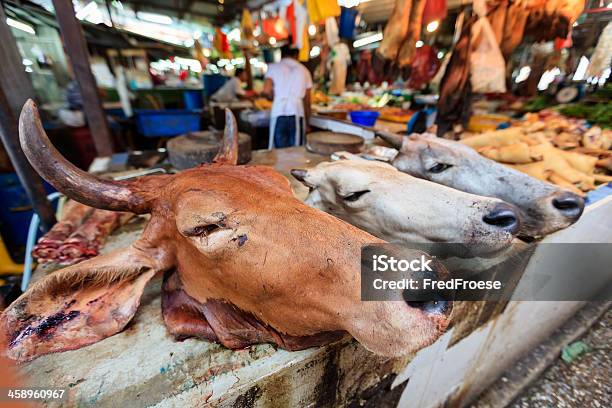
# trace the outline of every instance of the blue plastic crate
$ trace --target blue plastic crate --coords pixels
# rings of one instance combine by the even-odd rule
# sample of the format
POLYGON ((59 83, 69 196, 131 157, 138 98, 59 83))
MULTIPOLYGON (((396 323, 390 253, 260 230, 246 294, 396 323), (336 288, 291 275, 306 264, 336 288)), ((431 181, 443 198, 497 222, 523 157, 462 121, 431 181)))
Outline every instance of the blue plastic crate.
POLYGON ((200 131, 200 123, 201 111, 197 110, 136 110, 136 117, 137 129, 143 136, 150 137, 160 137, 175 136, 186 133, 200 131))
POLYGON ((203 98, 203 90, 185 90, 183 95, 184 95, 185 108, 192 110, 202 109, 204 107, 203 98))
POLYGON ((203 77, 203 84, 204 90, 203 88, 204 93, 207 97, 211 97, 214 93, 224 85, 228 78, 223 75, 219 74, 205 74, 203 77))
MULTIPOLYGON (((16 174, 14 173, 4 173, 0 175, 0 205, 0 231, 3 235, 3 239, 6 243, 10 241, 11 247, 22 246, 26 244, 28 229, 33 213, 31 203, 16 174)), ((44 182, 45 189, 48 194, 54 190, 48 183, 44 182)))

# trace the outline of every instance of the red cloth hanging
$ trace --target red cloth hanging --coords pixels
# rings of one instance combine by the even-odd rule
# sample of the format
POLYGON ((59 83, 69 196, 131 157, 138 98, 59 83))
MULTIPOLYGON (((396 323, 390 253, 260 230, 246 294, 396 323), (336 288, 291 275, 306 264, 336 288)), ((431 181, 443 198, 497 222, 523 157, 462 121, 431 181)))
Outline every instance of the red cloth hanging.
POLYGON ((282 40, 288 37, 289 33, 285 25, 283 20, 278 17, 274 17, 272 18, 268 18, 263 20, 262 27, 264 33, 270 37, 274 37, 278 40, 282 40))
POLYGON ((291 4, 287 7, 286 12, 286 19, 288 23, 289 27, 289 34, 291 37, 292 44, 295 45, 297 44, 296 27, 295 11, 294 4, 292 1, 291 4))

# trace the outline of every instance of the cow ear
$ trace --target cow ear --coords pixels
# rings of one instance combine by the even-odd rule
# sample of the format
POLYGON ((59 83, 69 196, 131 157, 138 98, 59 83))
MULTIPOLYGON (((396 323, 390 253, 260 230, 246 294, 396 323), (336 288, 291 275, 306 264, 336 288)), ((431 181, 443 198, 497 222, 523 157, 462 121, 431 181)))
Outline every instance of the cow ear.
POLYGON ((27 361, 48 353, 77 349, 108 337, 122 330, 134 315, 139 305, 145 286, 159 270, 155 259, 131 246, 125 249, 97 257, 73 266, 53 272, 33 285, 4 311, 0 317, 0 335, 5 336, 8 346, 6 352, 7 357, 19 361, 27 361))

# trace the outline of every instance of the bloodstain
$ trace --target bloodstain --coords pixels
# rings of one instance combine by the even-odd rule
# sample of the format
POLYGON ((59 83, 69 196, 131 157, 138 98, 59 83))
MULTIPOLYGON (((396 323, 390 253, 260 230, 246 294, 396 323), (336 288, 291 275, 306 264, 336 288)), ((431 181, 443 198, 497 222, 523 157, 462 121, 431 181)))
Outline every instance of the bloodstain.
POLYGON ((34 334, 41 338, 49 335, 51 330, 55 329, 56 327, 65 322, 72 320, 80 315, 81 311, 71 311, 67 313, 61 311, 45 318, 36 326, 29 326, 22 330, 15 333, 9 344, 10 349, 27 337, 34 334))

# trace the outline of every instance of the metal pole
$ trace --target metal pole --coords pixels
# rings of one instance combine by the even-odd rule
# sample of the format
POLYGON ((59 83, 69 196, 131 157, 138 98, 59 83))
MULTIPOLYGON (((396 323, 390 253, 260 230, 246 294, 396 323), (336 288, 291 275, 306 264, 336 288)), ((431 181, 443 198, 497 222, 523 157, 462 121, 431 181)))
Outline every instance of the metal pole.
POLYGON ((90 68, 87 46, 80 23, 76 18, 71 0, 53 0, 55 11, 60 28, 60 32, 77 81, 83 100, 83 107, 97 152, 101 156, 110 156, 113 152, 113 145, 111 135, 101 103, 95 79, 90 68))

